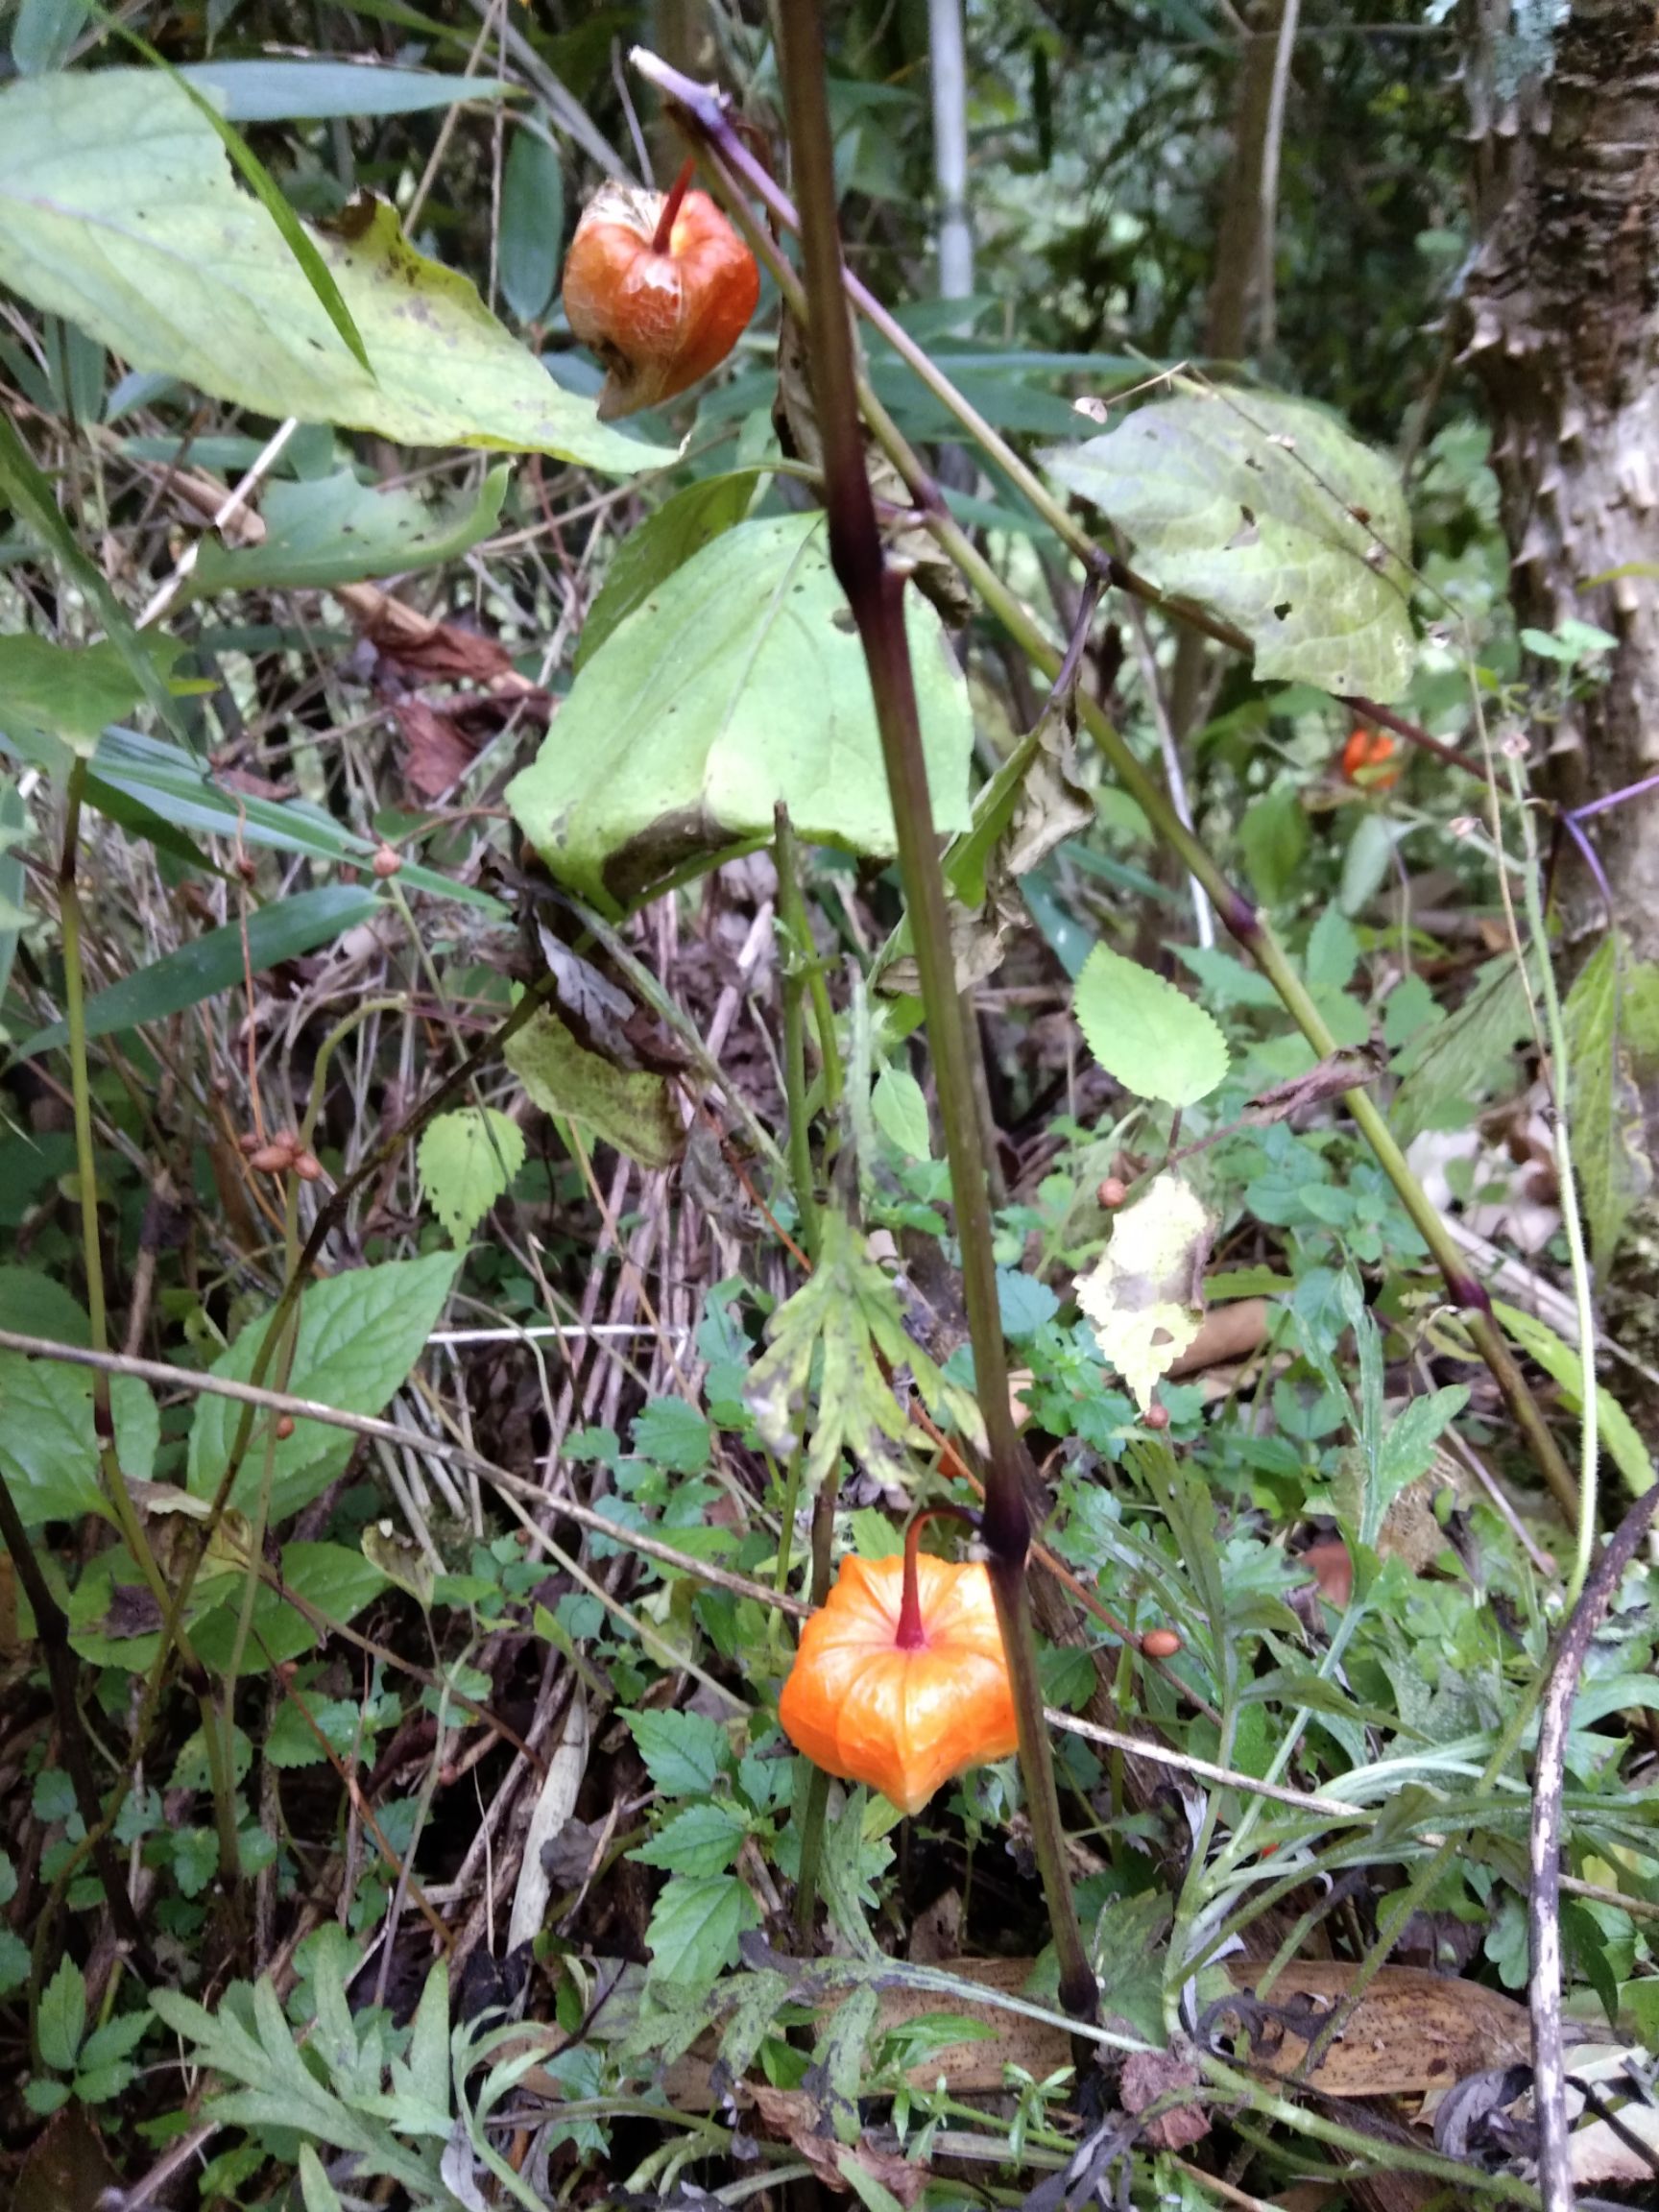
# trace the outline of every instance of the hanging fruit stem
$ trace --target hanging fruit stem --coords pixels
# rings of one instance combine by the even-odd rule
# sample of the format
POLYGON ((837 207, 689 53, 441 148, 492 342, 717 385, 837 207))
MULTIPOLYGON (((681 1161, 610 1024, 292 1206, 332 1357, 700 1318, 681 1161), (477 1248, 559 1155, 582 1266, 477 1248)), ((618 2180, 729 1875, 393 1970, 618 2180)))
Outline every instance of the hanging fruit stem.
POLYGON ((910 1519, 905 1534, 901 1609, 895 1635, 896 1646, 902 1650, 924 1649, 928 1639, 921 1610, 918 1586, 918 1555, 922 1529, 926 1523, 938 1519, 955 1519, 976 1532, 980 1525, 978 1516, 965 1508, 950 1504, 940 1504, 921 1510, 910 1519))
POLYGON ((1037 1488, 1036 1473, 1013 1422, 997 1289, 991 1222, 968 1031, 958 995, 903 611, 904 580, 890 567, 882 550, 864 460, 836 216, 836 190, 825 86, 825 42, 820 0, 796 0, 781 18, 782 69, 791 148, 799 185, 812 382, 824 446, 824 484, 831 563, 855 621, 869 668, 946 1139, 978 1400, 987 1427, 984 1532, 1004 1647, 1016 1698, 1027 1809, 1060 1967, 1061 1999, 1075 2017, 1094 2018, 1098 1993, 1071 1897, 1025 1576, 1031 1527, 1026 1487, 1037 1488))
POLYGON ((668 252, 674 225, 695 171, 695 156, 688 156, 683 165, 674 184, 665 199, 652 241, 652 251, 659 254, 668 252))

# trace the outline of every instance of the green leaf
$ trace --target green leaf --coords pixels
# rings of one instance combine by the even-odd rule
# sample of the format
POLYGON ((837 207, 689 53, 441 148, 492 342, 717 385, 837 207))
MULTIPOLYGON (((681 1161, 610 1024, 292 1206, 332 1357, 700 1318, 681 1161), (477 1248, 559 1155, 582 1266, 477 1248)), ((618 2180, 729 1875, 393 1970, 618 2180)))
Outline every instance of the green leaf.
POLYGON ((884 1067, 874 1087, 871 1105, 876 1121, 902 1153, 911 1160, 927 1160, 931 1154, 929 1118, 926 1095, 919 1081, 908 1070, 895 1065, 884 1067))
MULTIPOLYGON (((895 834, 868 672, 848 606, 830 565, 824 517, 810 514, 741 524, 714 539, 633 609, 582 669, 535 763, 513 780, 505 796, 519 825, 556 877, 612 914, 690 863, 730 857, 772 836, 778 802, 786 804, 800 837, 882 857, 895 852, 895 834)), ((973 732, 965 686, 936 613, 914 593, 906 598, 906 620, 937 830, 946 835, 968 827, 968 768, 973 732)))
POLYGON ((707 545, 741 521, 748 511, 762 471, 744 469, 701 479, 676 493, 622 541, 612 560, 602 588, 584 621, 573 662, 579 673, 617 626, 671 575, 707 545))
POLYGON ((267 534, 259 545, 229 551, 213 536, 203 539, 189 590, 198 597, 221 591, 276 588, 326 589, 339 584, 415 571, 457 558, 495 529, 512 472, 505 463, 490 470, 476 492, 441 506, 430 506, 407 489, 366 486, 349 469, 308 481, 271 483, 260 507, 267 534))
POLYGON ((1470 1392, 1462 1385, 1444 1386, 1412 1398, 1397 1416, 1382 1426, 1379 1457, 1377 1527, 1392 1500, 1431 1467, 1440 1436, 1468 1403, 1470 1392))
MULTIPOLYGON (((374 842, 354 835, 324 809, 299 800, 276 801, 219 787, 202 761, 176 746, 129 728, 107 729, 93 759, 87 796, 108 812, 111 790, 165 816, 168 823, 252 845, 311 855, 320 860, 363 865, 373 857, 374 842)), ((488 894, 406 861, 398 879, 403 890, 420 889, 466 902, 497 919, 505 919, 506 909, 488 894)))
POLYGON ((544 1008, 506 1043, 503 1056, 536 1104, 554 1118, 567 1118, 643 1166, 658 1169, 672 1166, 685 1148, 685 1135, 669 1080, 645 1070, 620 1068, 603 1054, 587 1049, 554 1010, 544 1008))
MULTIPOLYGON (((1504 1331, 1557 1384, 1570 1410, 1581 1412, 1583 1371, 1579 1354, 1542 1320, 1503 1302, 1493 1300, 1493 1312, 1504 1331)), ((1597 1383, 1598 1433, 1634 1497, 1644 1494, 1654 1482, 1654 1471, 1648 1451, 1629 1416, 1605 1385, 1597 1383)))
POLYGON ((373 374, 354 361, 267 212, 235 187, 214 123, 197 109, 187 89, 148 70, 108 70, 26 81, 0 92, 0 278, 36 304, 72 319, 137 369, 176 375, 258 415, 348 424, 408 445, 472 445, 544 451, 616 475, 665 465, 673 456, 598 423, 589 404, 563 391, 487 312, 468 279, 415 252, 389 206, 376 203, 312 245, 369 349, 373 374))
POLYGON ((21 1265, 0 1264, 0 1328, 77 1347, 90 1346, 90 1319, 77 1299, 54 1277, 21 1265))
POLYGON ((1304 962, 1306 979, 1311 988, 1341 991, 1350 983, 1358 966, 1360 950, 1358 935, 1339 906, 1328 906, 1320 915, 1310 932, 1304 962))
POLYGON ((60 645, 30 632, 0 637, 0 725, 24 725, 58 738, 79 756, 89 757, 104 727, 128 713, 143 693, 123 654, 111 641, 79 648, 60 645))
MULTIPOLYGON (((88 1371, 47 1359, 29 1359, 11 1352, 0 1353, 0 1469, 25 1526, 92 1514, 110 1518, 98 1477, 98 1451, 92 1406, 92 1378, 88 1371)), ((156 1405, 144 1383, 120 1376, 110 1385, 117 1450, 126 1476, 148 1480, 153 1471, 159 1429, 156 1405)))
POLYGON ((36 2027, 37 2042, 42 2062, 60 2072, 69 2072, 73 2067, 85 2029, 85 1983, 80 1967, 66 1955, 62 1955, 39 2000, 36 2027))
POLYGON ((675 1815, 648 1842, 629 1854, 629 1858, 649 1865, 690 1876, 713 1876, 724 1872, 734 1859, 748 1831, 748 1823, 739 1808, 728 1801, 697 1803, 675 1815))
POLYGON ((315 1699, 298 1691, 284 1700, 271 1723, 263 1748, 266 1761, 284 1770, 322 1764, 325 1759, 325 1743, 343 1758, 349 1755, 362 1726, 362 1712, 355 1699, 315 1699))
MULTIPOLYGON (((446 1303, 459 1264, 458 1254, 445 1252, 407 1262, 387 1262, 309 1284, 301 1294, 300 1326, 288 1385, 291 1393, 350 1412, 376 1416, 407 1378, 446 1303)), ((278 1523, 323 1491, 347 1463, 355 1440, 350 1432, 301 1418, 275 1447, 270 1522, 278 1523)), ((187 1483, 194 1496, 211 1498, 217 1491, 244 1408, 228 1401, 204 1395, 199 1400, 190 1433, 187 1483)), ((263 1317, 249 1324, 212 1366, 214 1376, 248 1382, 269 1322, 263 1317)), ((251 1450, 232 1490, 230 1503, 238 1511, 253 1512, 263 1473, 264 1451, 251 1450)))
POLYGON ((760 1923, 758 1910, 745 1886, 734 1876, 724 1874, 706 1877, 676 1876, 669 1881, 657 1901, 646 1933, 653 1980, 703 1989, 737 1963, 739 1935, 760 1923))
POLYGON ((893 1455, 889 1446, 908 1440, 909 1423, 881 1369, 879 1354, 894 1367, 909 1366, 923 1399, 937 1420, 948 1416, 976 1444, 982 1436, 982 1419, 972 1396, 947 1381, 940 1368, 908 1334, 897 1287, 868 1254, 861 1238, 844 1214, 830 1208, 823 1214, 819 1263, 808 1281, 770 1318, 768 1349, 751 1369, 745 1398, 764 1443, 778 1453, 793 1452, 809 1418, 812 1437, 804 1471, 808 1495, 813 1497, 845 1450, 879 1467, 893 1455), (808 1415, 808 1389, 815 1359, 821 1359, 815 1414, 808 1415))
POLYGON ((84 0, 20 0, 12 38, 12 55, 19 74, 25 77, 61 68, 69 58, 75 42, 85 25, 88 10, 84 0))
POLYGON ((1036 1276, 1013 1268, 998 1267, 997 1274, 999 1313, 1003 1334, 1011 1339, 1022 1339, 1031 1336, 1057 1313, 1060 1302, 1056 1294, 1036 1276))
POLYGON ((334 60, 244 60, 215 59, 180 67, 179 78, 216 98, 225 118, 237 124, 383 116, 418 112, 465 101, 481 102, 503 97, 509 88, 499 81, 477 75, 444 74, 404 68, 370 66, 334 60))
POLYGON ((540 323, 550 304, 559 274, 564 227, 564 195, 562 166, 555 147, 534 127, 522 127, 514 131, 502 174, 498 244, 498 276, 503 297, 516 317, 522 323, 540 323))
POLYGON ((1103 1068, 1133 1094, 1183 1109, 1202 1099, 1225 1078, 1229 1064, 1229 1050, 1219 1026, 1208 1013, 1166 979, 1099 943, 1090 954, 1077 980, 1073 1009, 1088 1045, 1103 1068))
POLYGON ((509 1187, 525 1160, 525 1138, 517 1123, 494 1108, 466 1107, 435 1118, 421 1136, 417 1154, 421 1190, 454 1243, 464 1245, 509 1187))
POLYGON ((707 1716, 677 1711, 645 1710, 623 1715, 656 1789, 665 1796, 708 1796, 712 1792, 720 1775, 733 1769, 732 1746, 725 1731, 707 1716))
MULTIPOLYGON (((86 1036, 96 1038, 166 1019, 241 983, 248 964, 256 974, 312 950, 370 918, 381 903, 374 892, 348 884, 325 885, 269 904, 250 914, 246 929, 231 924, 209 931, 94 995, 85 1005, 86 1036)), ((32 1058, 68 1043, 67 1023, 60 1021, 37 1031, 15 1048, 15 1058, 32 1058)))
POLYGON ((1252 888, 1262 903, 1270 907, 1283 904, 1293 889, 1296 874, 1308 845, 1309 833, 1307 813, 1297 790, 1290 782, 1281 781, 1263 796, 1253 801, 1239 822, 1238 836, 1252 888))
POLYGON ((343 2212, 342 2203, 311 2144, 302 2141, 299 2148, 298 2171, 304 2212, 343 2212))
POLYGON ((79 2068, 106 2067, 128 2056, 140 2042, 152 2024, 152 2015, 147 2005, 140 2009, 118 2015, 94 2030, 82 2045, 79 2055, 79 2068))
POLYGON ((1643 1098, 1634 1078, 1622 1025, 1622 962, 1626 955, 1619 931, 1609 932, 1575 981, 1563 1007, 1568 1064, 1568 1121, 1574 1167, 1583 1195, 1592 1259, 1599 1277, 1605 1275, 1635 1205, 1653 1185, 1653 1167, 1647 1146, 1643 1098))
POLYGON ((1251 637, 1259 678, 1309 682, 1336 694, 1360 693, 1386 702, 1402 696, 1411 674, 1414 642, 1409 617, 1410 519, 1395 468, 1309 403, 1253 392, 1184 395, 1138 409, 1118 428, 1073 448, 1049 451, 1046 461, 1057 481, 1101 509, 1135 543, 1138 563, 1164 590, 1201 600, 1251 637))
POLYGON ((686 1475, 699 1473, 709 1465, 711 1449, 711 1434, 708 1420, 691 1405, 677 1397, 657 1397, 649 1400, 635 1419, 633 1427, 633 1452, 668 1472, 686 1475))
POLYGON ((1514 959, 1505 958, 1487 963, 1465 1001, 1443 1022, 1415 1035, 1395 1063, 1401 1081, 1388 1114, 1398 1140, 1406 1145, 1426 1129, 1437 1126, 1464 1126, 1491 1094, 1515 1086, 1514 1046, 1530 1031, 1527 980, 1514 959))
POLYGON ((11 1928, 0 1929, 0 1995, 8 1995, 27 1984, 32 1968, 32 1957, 27 1945, 11 1928))

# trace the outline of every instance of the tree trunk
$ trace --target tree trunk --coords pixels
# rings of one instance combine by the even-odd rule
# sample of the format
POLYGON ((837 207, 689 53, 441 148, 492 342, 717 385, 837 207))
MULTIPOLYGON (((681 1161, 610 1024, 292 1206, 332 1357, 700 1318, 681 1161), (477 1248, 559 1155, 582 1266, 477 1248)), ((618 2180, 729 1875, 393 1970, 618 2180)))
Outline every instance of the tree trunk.
MULTIPOLYGON (((1477 250, 1462 300, 1464 355, 1487 392, 1517 614, 1522 623, 1551 632, 1574 616, 1617 636, 1608 682, 1567 706, 1538 771, 1541 788, 1569 807, 1659 772, 1659 15, 1649 0, 1574 0, 1551 55, 1520 81, 1507 0, 1477 0, 1478 30, 1467 77, 1475 156, 1477 250)), ((1659 790, 1599 816, 1594 827, 1619 925, 1637 958, 1659 959, 1659 790)), ((1569 966, 1584 958, 1608 926, 1601 895, 1584 865, 1564 854, 1557 886, 1567 920, 1569 966)))

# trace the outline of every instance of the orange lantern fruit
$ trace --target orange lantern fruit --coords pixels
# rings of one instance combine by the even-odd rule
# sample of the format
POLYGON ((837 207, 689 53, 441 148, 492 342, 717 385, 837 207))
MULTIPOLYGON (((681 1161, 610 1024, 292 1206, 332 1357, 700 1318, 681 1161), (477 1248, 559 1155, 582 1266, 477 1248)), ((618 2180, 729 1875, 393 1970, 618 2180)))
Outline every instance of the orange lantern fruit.
POLYGON ((579 221, 563 274, 563 301, 571 331, 596 353, 608 373, 597 408, 600 420, 613 421, 676 397, 715 368, 730 353, 756 312, 759 283, 757 262, 709 196, 686 189, 693 165, 688 161, 668 196, 611 181, 600 189, 579 221))
POLYGON ((1394 757, 1396 750, 1394 738, 1382 732, 1355 727, 1347 739, 1341 758, 1341 774, 1346 781, 1366 789, 1386 790, 1398 783, 1400 767, 1394 757))
POLYGON ((981 1564, 956 1564, 917 1551, 921 1515, 908 1531, 904 1557, 873 1562, 847 1555, 826 1604, 807 1621, 779 1705, 781 1725, 795 1746, 832 1776, 872 1785, 907 1815, 920 1811, 946 1782, 974 1765, 1008 1757, 1018 1749, 1019 1736, 1012 1686, 987 1569, 981 1564))

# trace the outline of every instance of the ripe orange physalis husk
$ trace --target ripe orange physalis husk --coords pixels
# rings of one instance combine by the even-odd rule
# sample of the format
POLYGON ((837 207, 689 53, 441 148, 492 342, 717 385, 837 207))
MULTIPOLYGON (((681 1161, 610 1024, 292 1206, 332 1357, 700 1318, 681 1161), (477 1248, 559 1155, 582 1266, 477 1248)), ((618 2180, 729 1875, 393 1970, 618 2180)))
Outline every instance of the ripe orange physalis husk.
POLYGON ((780 1719, 791 1742, 820 1767, 842 1779, 869 1784, 908 1815, 923 1808, 945 1782, 973 1766, 1007 1757, 1018 1749, 1018 1728, 1010 1678, 987 1569, 919 1553, 916 1563, 922 1643, 910 1649, 899 1643, 904 1564, 899 1556, 877 1562, 845 1556, 826 1605, 808 1620, 780 1702, 780 1719))
POLYGON ((1341 771, 1345 780, 1368 789, 1388 790, 1399 781, 1400 767, 1394 760, 1395 745, 1393 738, 1384 733, 1355 727, 1346 742, 1341 759, 1341 771))
POLYGON ((756 312, 759 284, 757 262, 713 201, 703 192, 684 190, 685 177, 668 196, 612 181, 601 188, 579 221, 565 268, 562 298, 572 333, 596 353, 608 372, 597 411, 601 420, 613 421, 673 397, 709 373, 730 353, 756 312))

